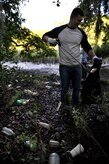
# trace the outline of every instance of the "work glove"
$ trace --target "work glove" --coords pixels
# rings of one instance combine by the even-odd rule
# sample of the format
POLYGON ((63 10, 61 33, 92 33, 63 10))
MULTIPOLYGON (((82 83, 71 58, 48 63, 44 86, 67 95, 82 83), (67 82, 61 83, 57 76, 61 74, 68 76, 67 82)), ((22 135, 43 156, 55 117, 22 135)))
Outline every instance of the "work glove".
POLYGON ((55 46, 57 45, 57 40, 53 38, 51 38, 49 37, 47 41, 50 45, 55 46))
POLYGON ((99 69, 101 67, 102 63, 102 58, 97 58, 99 57, 95 56, 93 58, 93 68, 95 68, 99 69))
POLYGON ((97 58, 99 57, 95 56, 93 58, 93 67, 92 65, 91 73, 93 73, 100 69, 100 68, 102 64, 102 58, 97 58))

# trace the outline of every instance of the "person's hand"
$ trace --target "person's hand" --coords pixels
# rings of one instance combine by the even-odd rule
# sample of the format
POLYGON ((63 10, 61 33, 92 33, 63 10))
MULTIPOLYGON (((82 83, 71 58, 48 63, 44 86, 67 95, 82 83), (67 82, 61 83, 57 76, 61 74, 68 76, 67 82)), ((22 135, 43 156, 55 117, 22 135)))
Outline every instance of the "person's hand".
POLYGON ((90 72, 91 73, 95 73, 97 70, 97 68, 92 68, 90 72))
POLYGON ((49 37, 47 41, 47 42, 53 46, 56 46, 57 44, 57 40, 49 37))

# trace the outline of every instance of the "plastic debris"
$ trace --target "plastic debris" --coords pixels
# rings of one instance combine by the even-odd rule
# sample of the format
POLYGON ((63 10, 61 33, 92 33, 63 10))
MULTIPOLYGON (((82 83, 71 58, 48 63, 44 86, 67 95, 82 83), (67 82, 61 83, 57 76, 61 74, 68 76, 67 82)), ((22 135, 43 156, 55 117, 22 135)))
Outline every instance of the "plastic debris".
POLYGON ((2 132, 5 134, 10 136, 15 134, 12 129, 5 127, 3 127, 2 132))
POLYGON ((56 148, 60 146, 60 143, 58 141, 54 140, 51 139, 49 142, 49 146, 52 148, 56 148))
POLYGON ((12 84, 8 84, 7 86, 7 90, 12 90, 13 88, 12 84))
POLYGON ((38 141, 34 140, 29 141, 31 140, 27 140, 24 142, 24 146, 25 145, 30 148, 31 151, 36 151, 37 146, 37 142, 38 141))
POLYGON ((51 86, 47 85, 46 84, 45 88, 49 89, 53 88, 51 86))
POLYGON ((30 100, 28 99, 20 99, 16 101, 17 105, 23 105, 27 104, 30 100))
POLYGON ((69 153, 71 157, 74 157, 82 153, 83 151, 84 153, 84 147, 80 144, 79 144, 70 151, 67 152, 69 153))
POLYGON ((28 89, 25 89, 24 92, 25 93, 30 95, 37 96, 39 95, 38 92, 34 92, 28 89))
POLYGON ((41 127, 43 127, 49 130, 50 130, 51 125, 47 123, 42 122, 38 122, 38 125, 41 127))
POLYGON ((51 153, 49 156, 49 160, 48 164, 60 164, 60 158, 58 154, 56 153, 51 153))
POLYGON ((62 104, 62 102, 59 102, 57 107, 56 111, 59 111, 62 104))

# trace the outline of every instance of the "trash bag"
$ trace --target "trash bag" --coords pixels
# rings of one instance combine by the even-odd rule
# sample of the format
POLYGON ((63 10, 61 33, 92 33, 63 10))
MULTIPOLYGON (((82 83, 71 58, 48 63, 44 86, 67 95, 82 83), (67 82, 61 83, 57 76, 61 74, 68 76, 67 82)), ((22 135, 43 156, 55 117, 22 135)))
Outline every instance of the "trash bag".
POLYGON ((82 89, 81 92, 81 104, 97 104, 102 102, 102 93, 100 83, 100 70, 102 62, 103 61, 99 58, 95 58, 93 62, 93 64, 90 71, 88 75, 83 83, 82 89))

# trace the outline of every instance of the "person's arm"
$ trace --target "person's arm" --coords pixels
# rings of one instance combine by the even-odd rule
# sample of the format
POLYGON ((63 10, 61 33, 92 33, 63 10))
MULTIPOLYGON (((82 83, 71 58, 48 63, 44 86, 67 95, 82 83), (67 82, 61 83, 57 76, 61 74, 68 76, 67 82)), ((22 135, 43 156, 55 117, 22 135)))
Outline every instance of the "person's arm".
POLYGON ((98 57, 96 55, 92 48, 87 39, 87 36, 84 31, 80 29, 83 35, 83 40, 82 38, 81 44, 84 50, 85 51, 86 51, 90 59, 91 58, 92 59, 94 71, 92 71, 92 73, 96 71, 98 67, 98 69, 100 69, 102 62, 102 60, 98 57))
POLYGON ((54 46, 60 43, 56 40, 58 40, 58 36, 61 31, 68 26, 67 25, 67 24, 64 25, 62 25, 55 28, 50 31, 46 32, 42 37, 42 39, 44 42, 48 42, 50 45, 54 46))
POLYGON ((54 38, 52 38, 46 35, 45 34, 42 38, 43 41, 49 43, 50 45, 55 46, 57 45, 57 40, 54 38))
POLYGON ((88 56, 92 59, 96 57, 97 57, 94 52, 93 49, 91 49, 87 52, 88 54, 88 56))
POLYGON ((93 73, 97 71, 97 68, 99 70, 101 66, 102 62, 102 59, 98 58, 95 54, 93 50, 89 50, 88 53, 89 57, 92 59, 93 63, 92 69, 91 69, 90 73, 93 73))
POLYGON ((59 27, 57 27, 53 29, 52 30, 47 32, 42 36, 42 40, 47 43, 48 43, 53 46, 56 46, 57 44, 58 35, 60 31, 61 28, 59 27))
POLYGON ((88 41, 86 33, 80 28, 79 28, 82 33, 83 37, 81 43, 81 45, 85 52, 87 52, 88 55, 91 59, 98 58, 95 54, 89 42, 88 41))
POLYGON ((52 38, 46 35, 45 34, 42 38, 43 41, 49 43, 50 45, 55 46, 57 45, 57 40, 54 38, 52 38))
POLYGON ((96 58, 96 62, 97 60, 100 61, 101 64, 101 58, 100 58, 94 53, 93 49, 92 49, 88 51, 88 54, 90 58, 94 61, 96 58))
POLYGON ((45 34, 42 38, 42 39, 44 42, 48 42, 48 38, 50 38, 46 35, 45 34))

